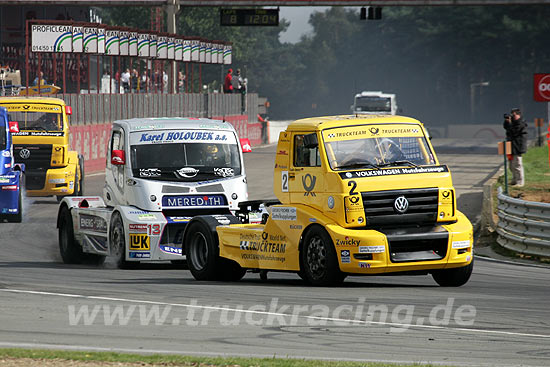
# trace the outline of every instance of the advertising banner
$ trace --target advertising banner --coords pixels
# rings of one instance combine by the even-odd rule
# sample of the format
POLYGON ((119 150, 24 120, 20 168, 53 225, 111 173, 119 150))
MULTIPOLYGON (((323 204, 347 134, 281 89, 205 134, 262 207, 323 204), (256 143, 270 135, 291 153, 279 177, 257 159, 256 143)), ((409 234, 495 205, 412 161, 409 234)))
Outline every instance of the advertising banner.
POLYGON ((194 62, 198 62, 200 58, 199 56, 200 46, 200 42, 198 39, 195 39, 191 40, 191 61, 194 62))
POLYGON ((167 59, 167 55, 168 51, 167 48, 168 46, 167 41, 167 37, 163 35, 159 35, 157 38, 157 50, 156 57, 159 59, 167 59))
POLYGON ((119 30, 107 29, 105 33, 106 40, 105 45, 105 53, 108 55, 119 55, 119 45, 120 47, 119 30))
POLYGON ((232 45, 226 45, 224 46, 223 59, 223 64, 228 65, 232 64, 232 45))
POLYGON ((183 41, 182 60, 182 61, 186 62, 190 62, 192 57, 191 58, 192 50, 192 41, 187 39, 184 39, 183 41))
POLYGON ((97 53, 100 54, 105 54, 106 34, 106 27, 104 26, 99 26, 97 29, 97 36, 98 48, 97 53))
POLYGON ((138 56, 138 32, 134 30, 130 30, 132 31, 129 31, 129 56, 138 56))
POLYGON ((167 39, 167 58, 170 60, 174 60, 175 58, 175 37, 173 36, 168 36, 167 39))
POLYGON ((158 36, 157 34, 152 33, 150 34, 149 35, 149 57, 154 58, 158 57, 157 56, 158 36))
POLYGON ((72 25, 50 25, 40 24, 40 25, 31 25, 31 33, 32 37, 31 48, 32 52, 72 52, 72 44, 73 40, 72 25))
POLYGON ((119 54, 122 56, 128 56, 129 54, 129 33, 131 33, 127 30, 120 30, 119 33, 119 40, 120 38, 119 47, 119 54))
POLYGON ((199 41, 199 61, 200 63, 204 63, 206 58, 206 41, 199 41))
POLYGON ((79 53, 83 52, 83 26, 74 26, 73 24, 72 31, 72 52, 76 52, 79 53))
POLYGON ((97 27, 90 27, 84 26, 83 29, 83 48, 85 53, 97 53, 98 49, 98 40, 97 27))
POLYGON ((184 40, 180 37, 177 37, 173 40, 175 41, 174 54, 174 59, 178 61, 182 61, 183 59, 183 44, 184 40))
POLYGON ((149 48, 150 50, 149 43, 149 34, 147 33, 140 33, 142 32, 138 33, 138 56, 141 57, 149 57, 149 48))

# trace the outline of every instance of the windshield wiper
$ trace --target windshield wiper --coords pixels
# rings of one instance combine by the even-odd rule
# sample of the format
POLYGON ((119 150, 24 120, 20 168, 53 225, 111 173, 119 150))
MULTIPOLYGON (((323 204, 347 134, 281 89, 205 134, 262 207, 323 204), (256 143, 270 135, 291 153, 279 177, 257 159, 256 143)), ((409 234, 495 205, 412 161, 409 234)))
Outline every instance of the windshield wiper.
POLYGON ((399 160, 397 161, 389 162, 377 165, 379 166, 377 167, 399 166, 400 165, 409 165, 414 167, 418 167, 418 165, 408 160, 399 160))
POLYGON ((365 161, 356 161, 354 162, 342 165, 339 165, 335 168, 340 169, 358 168, 363 167, 379 168, 379 166, 369 162, 365 161))

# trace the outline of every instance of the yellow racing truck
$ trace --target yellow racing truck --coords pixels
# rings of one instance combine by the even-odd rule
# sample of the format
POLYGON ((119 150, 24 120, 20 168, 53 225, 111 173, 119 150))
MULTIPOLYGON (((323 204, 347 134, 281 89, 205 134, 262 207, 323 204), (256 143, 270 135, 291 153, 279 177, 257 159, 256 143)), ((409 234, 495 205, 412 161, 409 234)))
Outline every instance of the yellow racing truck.
POLYGON ((274 172, 274 192, 279 202, 242 202, 236 216, 200 216, 193 218, 186 228, 183 241, 190 271, 197 280, 223 279, 234 280, 242 278, 247 270, 295 272, 312 285, 328 285, 341 282, 348 275, 431 275, 440 286, 461 286, 469 280, 473 267, 473 234, 471 222, 456 208, 456 194, 448 167, 439 163, 423 125, 415 119, 389 115, 353 115, 303 119, 293 122, 280 135, 276 152, 274 172), (261 223, 249 223, 249 218, 258 218, 258 210, 263 210, 261 223))
POLYGON ((57 196, 59 201, 63 196, 76 195, 83 195, 84 165, 83 157, 78 152, 69 150, 69 120, 72 110, 70 106, 66 106, 63 100, 55 98, 13 97, 0 97, 0 105, 7 108, 9 121, 17 121, 19 126, 19 133, 13 133, 13 153, 16 163, 25 163, 26 196, 57 196))

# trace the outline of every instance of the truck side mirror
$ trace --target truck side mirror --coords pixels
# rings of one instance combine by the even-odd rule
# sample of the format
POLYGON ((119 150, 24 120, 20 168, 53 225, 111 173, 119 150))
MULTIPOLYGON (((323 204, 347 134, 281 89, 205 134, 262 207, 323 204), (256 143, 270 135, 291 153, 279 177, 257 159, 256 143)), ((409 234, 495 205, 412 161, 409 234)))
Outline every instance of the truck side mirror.
POLYGON ((9 131, 12 133, 19 133, 19 126, 17 121, 10 121, 9 124, 9 131))
POLYGON ((113 150, 111 154, 111 164, 116 165, 125 165, 125 152, 122 150, 113 150))
POLYGON ((303 139, 304 147, 310 149, 318 147, 318 141, 316 133, 312 133, 310 134, 304 135, 303 139))
POLYGON ((72 115, 72 107, 68 106, 65 106, 65 111, 67 115, 72 115))

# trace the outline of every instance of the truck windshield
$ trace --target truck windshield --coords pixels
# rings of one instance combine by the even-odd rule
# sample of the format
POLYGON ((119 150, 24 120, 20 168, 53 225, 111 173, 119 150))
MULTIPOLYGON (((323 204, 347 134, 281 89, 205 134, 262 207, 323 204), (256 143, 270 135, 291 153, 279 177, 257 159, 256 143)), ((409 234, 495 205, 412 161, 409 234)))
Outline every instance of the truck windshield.
POLYGON ((355 104, 355 111, 360 112, 391 112, 391 98, 387 97, 369 96, 364 96, 362 97, 357 97, 355 104))
POLYGON ((132 170, 134 177, 167 181, 202 181, 237 176, 241 174, 241 166, 239 149, 237 144, 231 144, 207 142, 203 143, 172 143, 150 144, 131 145, 131 158, 132 170))
POLYGON ((14 111, 9 111, 9 121, 18 121, 20 130, 31 130, 54 131, 63 131, 63 126, 60 113, 42 112, 14 111))
POLYGON ((325 143, 325 148, 327 152, 329 164, 333 170, 339 170, 363 168, 368 169, 395 166, 410 166, 435 164, 435 160, 433 155, 430 150, 425 137, 397 136, 389 137, 375 137, 359 139, 333 141, 325 143))

